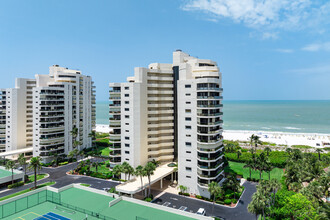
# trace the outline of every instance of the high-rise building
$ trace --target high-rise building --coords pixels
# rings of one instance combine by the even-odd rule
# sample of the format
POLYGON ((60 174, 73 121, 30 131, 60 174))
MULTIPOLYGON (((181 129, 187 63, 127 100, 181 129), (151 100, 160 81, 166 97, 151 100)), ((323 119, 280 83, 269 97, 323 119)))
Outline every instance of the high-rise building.
POLYGON ((177 49, 173 54, 173 64, 152 63, 146 68, 135 68, 134 77, 128 77, 126 83, 110 83, 110 136, 111 147, 110 160, 110 166, 112 167, 125 161, 133 166, 144 165, 149 161, 155 160, 162 163, 174 161, 178 161, 178 183, 188 187, 188 192, 205 196, 209 196, 207 184, 213 181, 221 182, 223 178, 223 155, 222 132, 222 93, 221 74, 215 61, 195 58, 177 49))
POLYGON ((27 79, 17 78, 15 88, 1 89, 0 121, 0 147, 2 151, 9 151, 33 147, 33 156, 40 156, 43 161, 47 162, 53 159, 53 155, 68 154, 73 148, 74 139, 70 133, 74 127, 78 128, 78 133, 76 139, 82 143, 77 147, 80 149, 91 147, 92 143, 89 134, 95 126, 95 94, 93 82, 90 76, 81 75, 81 71, 73 70, 55 65, 50 67, 49 75, 41 75, 37 74, 34 79, 27 79), (6 135, 3 139, 3 135, 4 131, 6 135), (5 146, 1 145, 4 141, 5 146))

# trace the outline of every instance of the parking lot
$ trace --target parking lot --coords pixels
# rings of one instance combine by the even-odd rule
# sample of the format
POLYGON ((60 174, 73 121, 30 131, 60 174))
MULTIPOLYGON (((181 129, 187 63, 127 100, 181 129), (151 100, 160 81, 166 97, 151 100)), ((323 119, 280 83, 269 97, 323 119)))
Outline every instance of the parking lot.
POLYGON ((255 184, 253 183, 247 182, 244 183, 245 189, 241 199, 235 208, 233 208, 217 205, 215 205, 213 209, 213 204, 208 202, 174 194, 166 193, 162 195, 158 198, 153 201, 153 203, 177 209, 184 211, 195 213, 197 212, 199 208, 204 208, 207 216, 215 216, 223 219, 230 220, 242 219, 247 220, 251 219, 251 220, 255 219, 255 216, 247 211, 247 205, 250 203, 252 194, 256 191, 255 184))

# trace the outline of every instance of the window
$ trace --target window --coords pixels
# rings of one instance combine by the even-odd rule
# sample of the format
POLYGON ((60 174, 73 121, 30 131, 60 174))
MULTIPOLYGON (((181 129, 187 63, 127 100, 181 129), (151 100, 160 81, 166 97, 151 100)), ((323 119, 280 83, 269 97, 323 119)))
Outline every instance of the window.
POLYGON ((129 94, 125 94, 125 97, 129 97, 129 94))
POLYGON ((130 147, 130 144, 125 144, 125 147, 130 147))
POLYGON ((185 129, 191 129, 191 126, 185 126, 185 129))
POLYGON ((129 123, 125 123, 125 125, 129 125, 129 123))
POLYGON ((191 85, 190 84, 186 84, 185 87, 186 88, 191 88, 191 85))
POLYGON ((191 176, 186 176, 186 178, 191 178, 191 176))
POLYGON ((190 154, 192 152, 190 151, 186 151, 187 154, 190 154))
POLYGON ((125 118, 129 118, 129 115, 125 115, 125 118))
POLYGON ((129 140, 130 139, 127 135, 125 138, 125 140, 129 140))
POLYGON ((191 159, 186 159, 187 162, 191 162, 191 159))
POLYGON ((125 132, 129 132, 129 130, 125 130, 125 132))
POLYGON ((129 87, 125 87, 125 90, 129 90, 129 87))
POLYGON ((186 104, 190 104, 192 103, 187 101, 186 104))
POLYGON ((129 154, 129 151, 125 151, 125 154, 129 154))
POLYGON ((127 158, 124 160, 129 161, 129 159, 127 158))
POLYGON ((190 167, 185 167, 186 171, 192 171, 192 168, 190 167))
POLYGON ((190 96, 191 94, 190 93, 186 93, 186 96, 190 96))
POLYGON ((190 134, 186 134, 186 137, 191 137, 191 135, 190 134))
POLYGON ((191 146, 192 145, 191 142, 185 142, 186 147, 187 146, 191 146))
POLYGON ((187 117, 186 116, 185 121, 191 121, 191 117, 187 117))
POLYGON ((129 101, 125 101, 125 104, 129 104, 129 101))
POLYGON ((186 114, 187 113, 191 113, 191 109, 185 109, 186 114))
POLYGON ((129 111, 129 108, 125 108, 125 111, 129 111))

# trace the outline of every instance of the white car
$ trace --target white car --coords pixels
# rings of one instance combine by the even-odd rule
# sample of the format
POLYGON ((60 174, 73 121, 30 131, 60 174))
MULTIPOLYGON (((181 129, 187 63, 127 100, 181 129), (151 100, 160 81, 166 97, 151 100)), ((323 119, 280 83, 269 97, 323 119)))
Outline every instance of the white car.
POLYGON ((204 208, 199 208, 199 209, 196 213, 196 214, 205 216, 206 212, 204 208))
POLYGON ((23 167, 18 167, 17 170, 22 171, 23 171, 23 167))

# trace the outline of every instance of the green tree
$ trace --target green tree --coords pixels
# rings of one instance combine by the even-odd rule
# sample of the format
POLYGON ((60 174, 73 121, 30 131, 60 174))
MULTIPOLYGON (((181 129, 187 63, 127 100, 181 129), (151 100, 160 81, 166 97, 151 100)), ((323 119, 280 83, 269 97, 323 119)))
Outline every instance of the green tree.
POLYGON ((268 201, 266 196, 265 196, 263 192, 257 191, 257 192, 253 194, 252 199, 248 206, 248 211, 251 213, 255 214, 256 218, 256 220, 258 219, 258 215, 262 214, 265 219, 265 210, 267 206, 268 201))
POLYGON ((262 145, 262 143, 259 136, 255 135, 252 136, 254 137, 252 137, 255 148, 255 152, 256 154, 257 150, 258 145, 262 145))
POLYGON ((241 150, 237 150, 236 152, 237 156, 237 159, 239 159, 239 158, 242 154, 241 150))
POLYGON ((112 170, 114 176, 119 177, 119 179, 121 179, 120 174, 121 176, 122 170, 122 166, 118 164, 118 165, 115 166, 112 170))
POLYGON ((187 189, 187 187, 183 185, 179 185, 179 187, 178 187, 181 193, 185 193, 185 192, 187 189))
POLYGON ((18 160, 19 164, 22 166, 23 166, 24 171, 24 175, 26 176, 26 172, 27 160, 24 155, 23 153, 19 155, 18 160))
POLYGON ((263 170, 268 173, 269 181, 270 179, 270 174, 273 168, 273 167, 269 160, 267 160, 264 164, 264 169, 263 170))
POLYGON ((290 147, 286 148, 286 152, 287 152, 289 156, 291 156, 292 150, 292 148, 288 148, 290 147))
POLYGON ((323 151, 323 149, 318 148, 314 151, 319 154, 318 155, 319 160, 321 160, 321 154, 323 151))
POLYGON ((315 209, 310 201, 304 196, 300 193, 296 194, 286 198, 285 204, 283 208, 283 212, 288 214, 291 219, 303 220, 306 219, 316 219, 317 215, 315 209))
POLYGON ((144 168, 147 178, 148 176, 149 187, 148 196, 150 196, 151 192, 151 175, 153 175, 155 170, 156 170, 156 165, 154 163, 150 162, 148 162, 144 168))
MULTIPOLYGON (((240 184, 238 180, 236 179, 236 175, 235 175, 231 173, 231 174, 228 175, 227 179, 224 184, 225 186, 225 188, 230 189, 234 192, 237 192, 240 187, 240 184)), ((236 198, 236 196, 234 193, 234 198, 236 198)))
POLYGON ((16 167, 15 162, 11 160, 8 160, 5 165, 5 169, 7 170, 11 170, 12 176, 11 174, 12 178, 12 185, 14 182, 14 178, 13 180, 14 172, 13 171, 16 167))
POLYGON ((250 180, 251 178, 251 170, 254 169, 254 161, 251 159, 249 159, 246 164, 245 166, 244 164, 244 168, 249 168, 250 180))
POLYGON ((212 214, 212 216, 214 212, 214 208, 216 197, 217 195, 218 197, 218 195, 223 193, 223 191, 222 187, 220 187, 218 183, 213 181, 208 185, 208 191, 210 192, 211 198, 213 195, 213 201, 212 214))
POLYGON ((264 150, 264 152, 266 152, 267 157, 269 157, 269 153, 272 151, 270 147, 266 147, 264 150))
POLYGON ((144 170, 143 166, 139 165, 140 166, 136 167, 135 171, 135 175, 138 177, 140 177, 141 185, 141 190, 143 196, 143 177, 146 176, 145 170, 144 170))
POLYGON ((98 172, 98 168, 99 164, 98 162, 94 162, 93 164, 93 168, 94 166, 97 173, 98 172))
POLYGON ((41 165, 41 161, 40 157, 32 157, 30 160, 29 169, 33 169, 34 171, 34 187, 36 190, 37 186, 37 170, 38 170, 42 167, 41 165))

